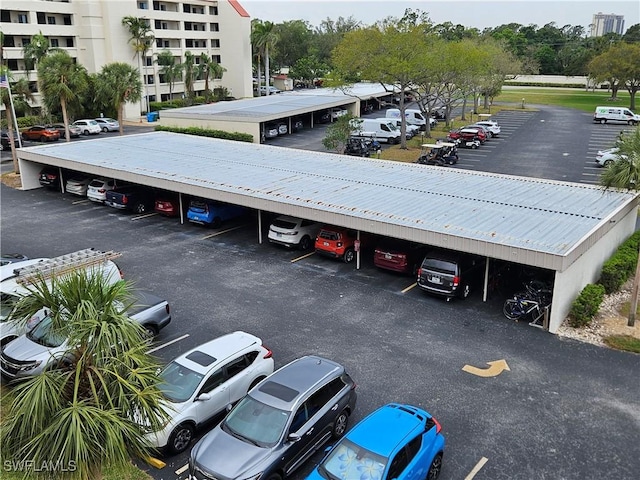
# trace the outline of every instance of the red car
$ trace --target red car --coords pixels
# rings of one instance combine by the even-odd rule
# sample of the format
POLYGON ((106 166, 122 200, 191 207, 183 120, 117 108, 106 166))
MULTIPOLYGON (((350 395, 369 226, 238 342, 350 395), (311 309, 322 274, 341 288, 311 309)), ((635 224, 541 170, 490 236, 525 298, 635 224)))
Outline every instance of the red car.
POLYGON ((346 263, 350 263, 355 259, 355 255, 357 235, 356 231, 342 227, 338 227, 325 225, 321 229, 315 241, 315 251, 319 254, 342 260, 346 263))
POLYGON ((39 141, 43 142, 50 141, 58 141, 60 137, 58 130, 53 128, 38 125, 30 127, 21 133, 23 139, 26 140, 39 141))
POLYGON ((393 239, 386 239, 377 245, 374 251, 374 265, 379 268, 410 275, 415 275, 423 259, 426 252, 426 246, 393 239))
POLYGON ((472 127, 465 127, 450 131, 447 138, 454 140, 469 141, 478 140, 482 145, 487 139, 486 132, 480 127, 470 128, 472 127))
POLYGON ((180 209, 178 196, 170 193, 166 193, 156 197, 154 210, 158 213, 165 216, 172 217, 179 216, 180 212, 180 209))

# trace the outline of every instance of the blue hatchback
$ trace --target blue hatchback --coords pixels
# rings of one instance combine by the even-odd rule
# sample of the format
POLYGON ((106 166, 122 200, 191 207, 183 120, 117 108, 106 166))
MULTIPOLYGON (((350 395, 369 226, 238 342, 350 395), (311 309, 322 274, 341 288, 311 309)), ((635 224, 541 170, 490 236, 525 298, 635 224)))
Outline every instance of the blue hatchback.
POLYGON ((305 480, 392 480, 434 480, 438 478, 441 470, 445 441, 440 424, 426 411, 411 405, 391 403, 379 408, 361 421, 338 442, 331 449, 322 461, 305 480))

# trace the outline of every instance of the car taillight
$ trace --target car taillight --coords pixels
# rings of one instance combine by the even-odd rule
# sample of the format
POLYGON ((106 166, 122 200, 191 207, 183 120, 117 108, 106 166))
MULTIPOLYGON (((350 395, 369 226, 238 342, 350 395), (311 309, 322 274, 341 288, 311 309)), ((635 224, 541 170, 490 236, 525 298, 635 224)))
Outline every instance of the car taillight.
POLYGON ((123 271, 119 268, 118 267, 119 274, 121 279, 124 279, 124 275, 123 271))
POLYGON ((165 307, 165 310, 167 314, 170 314, 170 305, 167 303, 165 307))
POLYGON ((272 356, 272 351, 266 347, 263 346, 267 351, 263 357, 265 359, 271 358, 272 356))
POLYGON ((459 285, 459 280, 460 280, 459 276, 454 276, 453 282, 453 286, 455 287, 459 285))
POLYGON ((436 427, 436 433, 439 433, 441 430, 441 426, 439 422, 433 417, 431 419, 434 423, 436 427))
POLYGON ((422 273, 422 268, 420 268, 422 267, 418 268, 417 272, 417 276, 420 277, 421 277, 422 273))
POLYGON ((106 190, 104 189, 100 189, 99 188, 98 193, 102 193, 101 194, 106 192, 106 190))
POLYGON ((123 204, 127 204, 128 202, 128 198, 125 194, 125 196, 123 196, 122 201, 123 204))

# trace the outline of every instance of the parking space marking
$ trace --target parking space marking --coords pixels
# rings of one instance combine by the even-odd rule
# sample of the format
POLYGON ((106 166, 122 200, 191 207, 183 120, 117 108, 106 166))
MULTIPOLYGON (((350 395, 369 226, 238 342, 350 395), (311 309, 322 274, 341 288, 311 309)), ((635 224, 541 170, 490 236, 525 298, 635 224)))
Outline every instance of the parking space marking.
POLYGON ((472 480, 475 476, 486 463, 489 460, 485 457, 482 457, 467 476, 466 475, 465 480, 472 480))
POLYGON ((315 251, 314 251, 307 254, 295 258, 290 261, 292 263, 294 263, 300 260, 302 260, 315 254, 315 251))
POLYGON ((158 213, 157 212, 154 212, 150 213, 134 217, 131 218, 132 222, 133 221, 141 219, 158 215, 158 213))
POLYGON ((203 240, 218 236, 228 232, 230 232, 244 227, 246 225, 241 225, 239 226, 238 226, 223 230, 206 236, 202 238, 203 240))
POLYGON ((186 334, 182 336, 170 341, 160 345, 154 348, 147 351, 148 354, 152 353, 171 345, 188 337, 189 337, 189 334, 186 334))
POLYGON ((188 470, 188 464, 185 464, 185 465, 176 470, 175 473, 176 475, 180 475, 188 470))
POLYGON ((401 293, 406 293, 417 286, 417 282, 415 283, 414 283, 402 290, 401 293))
POLYGON ((90 202, 90 200, 86 199, 82 199, 84 200, 77 200, 72 202, 72 205, 86 204, 90 202))
POLYGON ((148 464, 156 468, 157 469, 161 469, 165 467, 166 463, 159 459, 154 457, 148 457, 145 459, 148 464))

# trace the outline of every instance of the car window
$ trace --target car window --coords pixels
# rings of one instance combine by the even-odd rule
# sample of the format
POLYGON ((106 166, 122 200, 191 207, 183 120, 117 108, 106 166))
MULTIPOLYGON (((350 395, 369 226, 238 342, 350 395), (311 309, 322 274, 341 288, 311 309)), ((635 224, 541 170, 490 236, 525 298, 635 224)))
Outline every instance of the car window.
POLYGON ((362 479, 381 479, 388 459, 355 444, 345 437, 336 448, 332 449, 326 458, 321 464, 319 468, 320 472, 327 473, 322 477, 327 478, 362 479))
POLYGON ((405 448, 407 452, 408 464, 412 462, 414 458, 420 450, 422 443, 422 435, 420 435, 415 438, 409 442, 405 448))
POLYGON ((273 222, 273 226, 281 228, 290 230, 295 228, 296 224, 296 223, 283 219, 275 219, 273 222))
POLYGON ((291 423, 290 432, 295 432, 299 430, 306 422, 311 415, 309 415, 307 407, 307 402, 304 402, 298 409, 294 415, 291 423))
POLYGON ((28 339, 40 345, 51 348, 58 347, 63 344, 66 339, 65 335, 61 331, 54 332, 52 326, 53 320, 49 315, 41 320, 35 327, 28 331, 26 335, 28 339))
POLYGON ((319 235, 319 237, 324 239, 336 241, 340 239, 340 234, 336 232, 326 230, 322 230, 319 235))
POLYGON ((239 438, 246 438, 251 442, 266 446, 272 446, 276 444, 281 437, 289 418, 290 412, 282 410, 258 401, 249 395, 247 395, 237 404, 227 416, 222 425, 223 430, 227 430, 233 435, 239 438))
POLYGON ((166 366, 159 375, 162 381, 159 386, 160 389, 166 398, 173 402, 180 403, 189 399, 195 391, 204 376, 174 361, 166 366))
POLYGON ((455 274, 456 270, 456 264, 453 262, 442 260, 435 258, 425 258, 422 267, 423 268, 441 273, 450 274, 455 274))
POLYGON ((387 476, 388 479, 393 479, 398 478, 407 466, 409 462, 407 455, 406 449, 403 449, 399 451, 390 463, 389 470, 387 476))
POLYGON ((243 356, 233 361, 226 366, 227 376, 229 378, 231 378, 244 370, 250 363, 247 363, 247 359, 243 354, 243 356))
POLYGON ((198 393, 199 396, 202 393, 207 393, 219 386, 227 380, 225 376, 222 368, 217 370, 207 379, 198 393))
POLYGON ((303 220, 301 224, 302 227, 313 226, 315 222, 307 220, 303 220))
POLYGON ((100 180, 94 180, 90 182, 89 186, 93 187, 98 188, 103 186, 104 182, 100 180))

